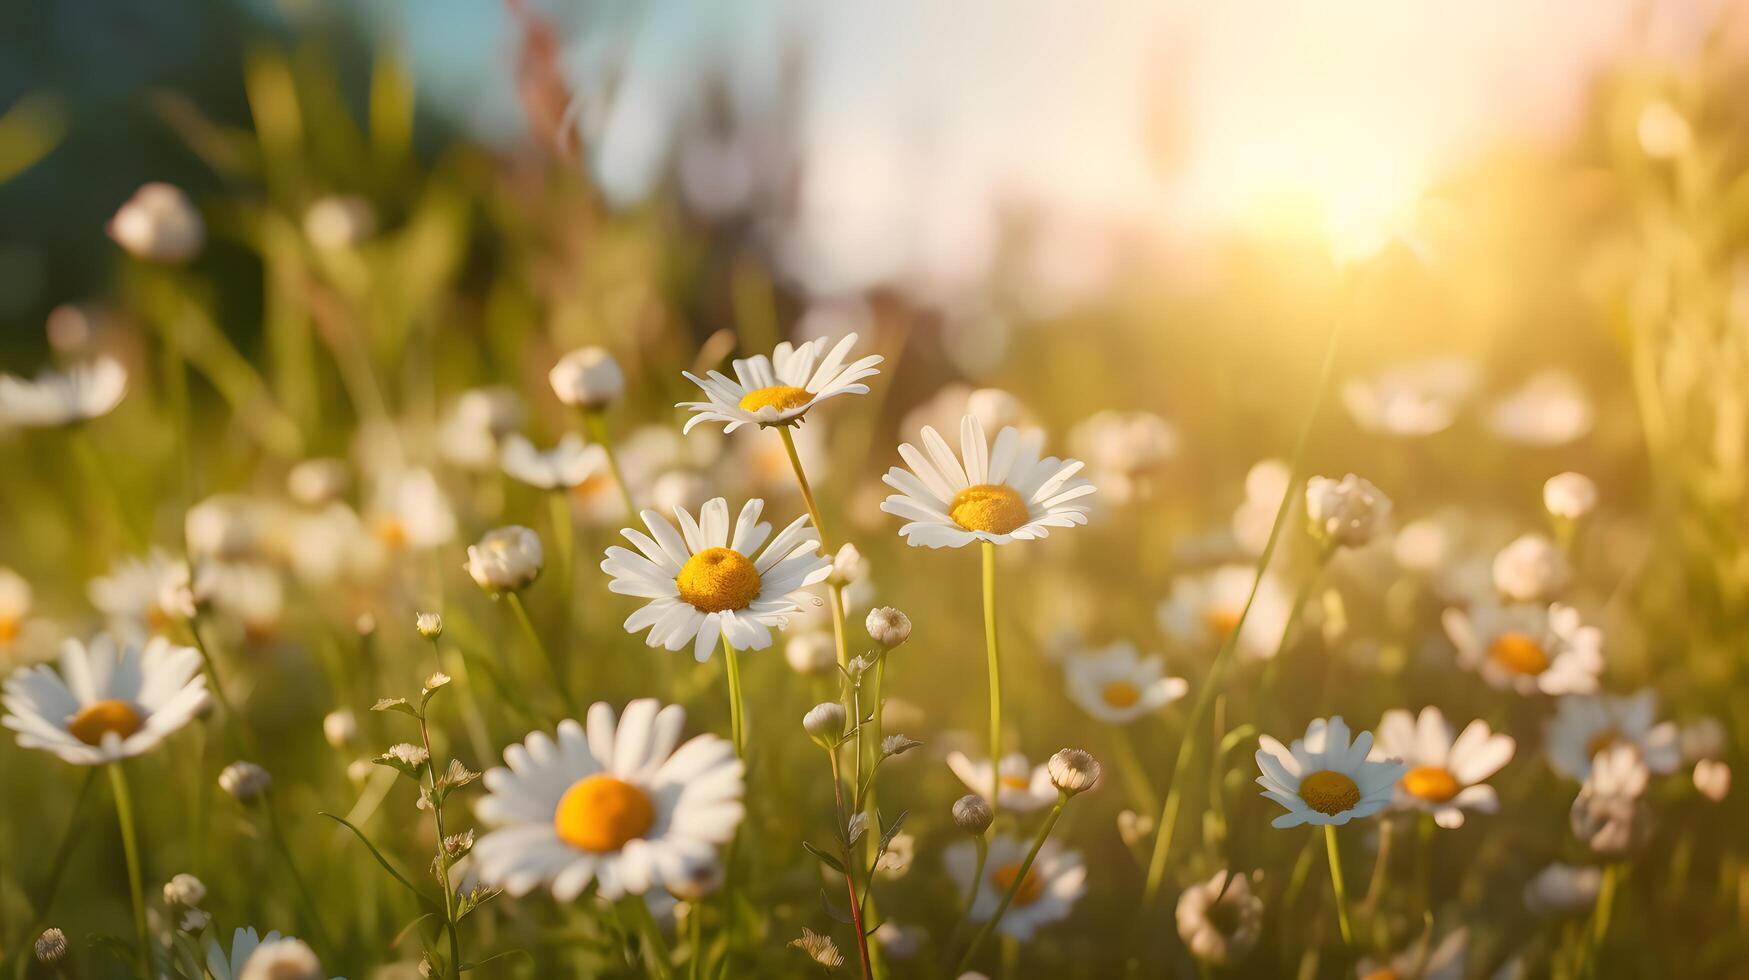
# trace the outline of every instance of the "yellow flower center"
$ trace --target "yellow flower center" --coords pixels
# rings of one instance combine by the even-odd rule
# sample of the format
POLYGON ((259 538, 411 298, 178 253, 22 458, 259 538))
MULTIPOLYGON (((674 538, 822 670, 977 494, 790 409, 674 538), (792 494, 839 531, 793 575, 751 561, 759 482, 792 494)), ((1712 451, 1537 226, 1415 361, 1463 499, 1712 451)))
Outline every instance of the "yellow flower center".
POLYGON ((1594 758, 1606 750, 1623 741, 1621 734, 1614 728, 1600 730, 1587 741, 1587 754, 1589 758, 1594 758))
POLYGON ((1141 692, 1136 685, 1126 680, 1115 680, 1104 685, 1101 691, 1101 696, 1104 702, 1110 706, 1117 708, 1125 708, 1133 706, 1141 700, 1141 692))
POLYGON ((696 553, 686 562, 676 580, 680 597, 698 610, 716 612, 744 609, 760 594, 761 578, 753 562, 738 552, 729 548, 713 547, 696 553))
POLYGON ((800 407, 806 404, 814 397, 812 393, 801 387, 780 385, 756 389, 748 392, 741 398, 738 404, 743 409, 753 412, 766 408, 774 408, 781 412, 800 407))
POLYGON ((1402 777, 1402 785, 1405 791, 1418 798, 1435 803, 1444 803, 1456 796, 1460 788, 1454 775, 1444 767, 1436 766, 1421 766, 1410 770, 1402 777))
POLYGON ((392 549, 402 548, 407 543, 407 531, 405 526, 400 520, 390 517, 383 517, 373 522, 372 531, 375 537, 384 545, 392 549))
POLYGON ((1240 619, 1239 611, 1227 608, 1210 608, 1204 612, 1203 617, 1205 623, 1212 633, 1219 639, 1224 640, 1238 628, 1240 619))
POLYGON ((1532 637, 1522 632, 1505 632, 1496 637, 1490 646, 1488 654, 1492 661, 1507 670, 1517 674, 1528 675, 1540 674, 1550 666, 1550 659, 1540 643, 1532 637))
POLYGON ((1399 980, 1399 974, 1394 970, 1388 967, 1384 967, 1373 971, 1367 974, 1361 980, 1399 980))
POLYGON ((1016 775, 1005 775, 1000 777, 999 782, 1003 787, 1019 790, 1026 790, 1030 788, 1030 779, 1024 776, 1016 775))
POLYGON ((585 851, 598 852, 617 852, 629 841, 643 837, 654 823, 655 813, 649 796, 637 786, 606 774, 594 774, 574 783, 560 799, 553 818, 556 833, 565 843, 585 851))
POLYGON ((20 621, 17 617, 6 615, 0 615, 0 644, 6 644, 16 639, 20 631, 20 621))
POLYGON ((70 733, 86 744, 96 746, 101 745, 105 733, 113 732, 125 739, 138 731, 144 720, 135 708, 126 702, 116 699, 108 699, 86 705, 68 719, 67 726, 70 733))
MULTIPOLYGON (((1016 906, 1026 906, 1036 901, 1043 893, 1043 884, 1030 868, 1016 891, 1012 904, 1016 906)), ((998 894, 1005 894, 1014 883, 1019 874, 1021 864, 1017 862, 1000 866, 991 872, 990 879, 998 894)))
POLYGON ((980 484, 967 487, 955 496, 948 509, 949 516, 963 529, 998 534, 1008 534, 1026 523, 1030 516, 1026 504, 1014 489, 1004 484, 980 484))
POLYGON ((1360 801, 1361 795, 1355 782, 1348 775, 1334 771, 1324 770, 1310 773, 1302 779, 1299 790, 1302 800, 1312 809, 1323 814, 1333 816, 1352 808, 1360 801))

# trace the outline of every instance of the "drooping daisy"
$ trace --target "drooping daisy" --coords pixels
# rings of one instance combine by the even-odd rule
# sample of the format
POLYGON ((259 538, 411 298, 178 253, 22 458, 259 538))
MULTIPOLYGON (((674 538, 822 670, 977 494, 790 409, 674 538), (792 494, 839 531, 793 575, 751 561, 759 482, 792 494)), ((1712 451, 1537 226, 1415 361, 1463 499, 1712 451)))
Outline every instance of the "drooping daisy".
POLYGON ((682 430, 687 432, 704 421, 725 422, 727 433, 747 424, 765 426, 794 423, 821 401, 845 394, 866 394, 869 389, 861 380, 876 374, 883 357, 870 354, 846 365, 845 361, 858 337, 850 333, 827 352, 827 340, 823 338, 796 345, 780 342, 770 357, 759 355, 731 362, 735 379, 713 370, 704 379, 685 371, 683 375, 704 390, 707 401, 681 403, 677 406, 695 413, 682 430))
MULTIPOLYGON (((1177 575, 1168 598, 1156 611, 1160 629, 1183 645, 1199 651, 1213 651, 1237 628, 1256 574, 1254 567, 1231 563, 1209 571, 1177 575)), ((1276 576, 1266 570, 1257 586, 1257 592, 1235 647, 1239 655, 1257 660, 1274 657, 1288 624, 1292 600, 1276 576)))
POLYGON ((1089 653, 1068 656, 1064 662, 1068 693, 1071 699, 1096 720, 1120 724, 1131 722, 1182 697, 1189 686, 1184 679, 1164 676, 1164 660, 1159 657, 1140 658, 1133 644, 1120 642, 1089 653))
POLYGON ((1492 733, 1486 721, 1474 720, 1458 735, 1437 707, 1424 707, 1418 717, 1398 708, 1386 712, 1379 724, 1373 754, 1377 758, 1397 758, 1409 767, 1396 787, 1393 807, 1431 812, 1438 826, 1455 829, 1464 823, 1466 809, 1493 814, 1499 805, 1495 789, 1483 782, 1511 760, 1517 743, 1510 735, 1492 733))
POLYGON ((731 528, 727 501, 720 497, 707 501, 696 521, 685 509, 676 509, 680 531, 653 510, 640 514, 651 535, 629 528, 621 532, 642 554, 617 546, 608 548, 601 569, 611 576, 610 591, 651 600, 623 623, 631 634, 649 628, 646 644, 676 651, 692 642, 696 661, 708 660, 720 637, 738 649, 764 649, 772 643, 771 628, 784 626, 799 607, 793 593, 828 576, 832 560, 819 553, 818 535, 803 515, 772 537, 770 525, 759 521, 764 501, 748 500, 731 528))
POLYGON ((261 937, 254 928, 239 928, 234 931, 229 955, 215 940, 208 938, 206 949, 206 967, 215 980, 305 980, 322 977, 319 961, 305 943, 273 930, 261 937))
POLYGON ((556 739, 541 731, 504 750, 506 767, 493 768, 483 776, 488 793, 474 807, 481 820, 497 828, 478 839, 472 854, 481 881, 519 896, 546 885, 561 903, 575 899, 594 881, 602 898, 612 899, 694 880, 699 866, 716 862, 716 848, 730 840, 743 816, 743 767, 728 740, 702 733, 676 748, 686 719, 683 707, 643 699, 630 702, 617 722, 612 707, 598 702, 589 709, 586 728, 572 719, 559 723, 556 739))
POLYGON ((64 371, 44 370, 31 381, 10 374, 0 375, 0 423, 28 427, 52 427, 85 421, 106 415, 118 405, 126 393, 128 379, 126 370, 118 360, 106 355, 91 362, 74 366, 64 371))
POLYGON ((1619 744, 1629 744, 1636 748, 1647 769, 1656 775, 1673 771, 1681 761, 1680 732, 1675 722, 1658 722, 1657 693, 1650 688, 1628 696, 1604 694, 1567 696, 1557 700, 1555 717, 1549 722, 1547 752, 1551 767, 1560 775, 1581 781, 1590 775, 1594 758, 1603 751, 1619 744))
POLYGON ((1286 807, 1288 811, 1272 820, 1272 827, 1285 828, 1306 824, 1342 826, 1352 819, 1374 815, 1390 802, 1393 788, 1407 768, 1399 759, 1369 760, 1373 744, 1373 734, 1364 731, 1350 742, 1350 731, 1341 716, 1314 720, 1309 724, 1305 736, 1286 747, 1269 735, 1262 736, 1255 758, 1262 772, 1257 781, 1265 790, 1262 795, 1286 807))
MULTIPOLYGON (((1079 852, 1063 850, 1054 840, 1046 840, 996 929, 1002 934, 1026 942, 1041 927, 1067 918, 1077 900, 1086 892, 1086 869, 1079 852)), ((984 922, 992 918, 1003 896, 1016 880, 1029 845, 1026 841, 1000 834, 990 838, 982 882, 968 914, 969 921, 984 922)), ((950 846, 943 854, 944 865, 963 895, 970 892, 976 871, 977 859, 974 843, 963 839, 950 846)))
POLYGON ((502 471, 513 478, 532 486, 548 490, 580 487, 592 477, 609 475, 606 449, 597 444, 585 444, 581 436, 575 433, 566 433, 550 450, 542 451, 521 434, 512 434, 504 442, 501 458, 502 471))
MULTIPOLYGON (((1001 759, 999 772, 1000 794, 997 802, 1001 809, 1017 812, 1032 812, 1048 807, 1057 801, 1058 793, 1051 781, 1047 765, 1031 766, 1023 753, 1011 753, 1001 759)), ((986 759, 975 760, 955 750, 947 755, 946 762, 955 775, 974 793, 988 794, 994 781, 990 762, 986 759)))
POLYGON ((1490 602, 1474 605, 1467 611, 1449 607, 1441 617, 1446 632, 1457 650, 1459 663, 1479 673, 1491 685, 1527 694, 1541 693, 1557 695, 1594 692, 1603 666, 1601 630, 1583 624, 1576 609, 1558 604, 1550 606, 1526 604, 1500 605, 1490 602))
POLYGON ((898 448, 909 469, 892 466, 882 480, 899 492, 889 496, 880 504, 882 511, 907 520, 899 532, 912 546, 961 547, 979 540, 999 544, 1046 537, 1050 528, 1086 524, 1088 508, 1072 502, 1095 492, 1094 484, 1078 476, 1082 462, 1041 456, 1042 437, 1010 428, 1001 429, 992 448, 978 419, 968 414, 961 421, 961 455, 957 455, 931 426, 922 429, 923 452, 907 443, 898 448))
POLYGON ((114 762, 146 752, 186 724, 204 708, 208 698, 199 652, 156 637, 142 644, 130 641, 119 643, 107 634, 99 634, 87 645, 71 638, 63 643, 58 673, 44 664, 20 668, 5 680, 2 701, 7 712, 0 723, 16 732, 19 746, 49 751, 70 764, 93 765, 114 762))

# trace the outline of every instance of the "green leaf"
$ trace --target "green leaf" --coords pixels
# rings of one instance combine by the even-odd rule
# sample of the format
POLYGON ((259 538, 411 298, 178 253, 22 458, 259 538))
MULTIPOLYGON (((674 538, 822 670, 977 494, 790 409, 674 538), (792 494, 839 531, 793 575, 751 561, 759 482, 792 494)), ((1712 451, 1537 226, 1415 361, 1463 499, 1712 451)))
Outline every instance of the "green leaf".
POLYGON ((802 846, 827 866, 841 874, 846 874, 845 868, 839 859, 809 842, 803 841, 802 846))
POLYGON ((404 698, 384 698, 377 701, 370 710, 377 711, 397 711, 417 719, 421 717, 420 712, 415 708, 404 698))
POLYGON ((461 964, 460 971, 465 972, 473 970, 498 960, 511 956, 520 955, 529 957, 532 962, 533 956, 519 947, 499 952, 475 962, 461 964))
POLYGON ((359 828, 343 817, 324 811, 318 811, 319 815, 329 818, 350 830, 366 847, 381 867, 397 881, 411 892, 421 901, 434 908, 439 904, 423 893, 389 863, 387 859, 359 828))

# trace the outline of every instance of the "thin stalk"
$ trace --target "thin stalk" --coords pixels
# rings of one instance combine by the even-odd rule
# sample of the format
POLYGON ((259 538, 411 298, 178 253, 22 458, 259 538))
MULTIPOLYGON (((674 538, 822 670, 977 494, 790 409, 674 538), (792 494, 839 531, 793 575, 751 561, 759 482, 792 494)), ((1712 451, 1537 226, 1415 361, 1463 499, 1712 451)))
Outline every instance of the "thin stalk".
POLYGON ((704 952, 702 942, 703 905, 700 901, 692 900, 688 902, 687 924, 689 952, 688 967, 688 980, 700 980, 700 974, 704 952))
POLYGON ((563 666, 540 636, 518 592, 513 590, 503 593, 504 598, 513 611, 530 643, 537 649, 548 664, 567 712, 574 716, 576 711, 563 666))
MULTIPOLYGON (((858 896, 854 869, 860 862, 853 859, 849 843, 844 843, 840 850, 844 866, 844 875, 853 927, 857 933, 859 962, 862 980, 872 980, 872 966, 866 931, 863 924, 862 903, 858 896)), ((835 797, 836 833, 842 842, 847 839, 845 835, 850 812, 846 807, 843 790, 843 782, 837 745, 827 749, 831 766, 835 797)))
POLYGON ((974 837, 976 848, 976 860, 970 889, 964 907, 944 947, 950 951, 957 943, 959 937, 969 919, 970 913, 980 892, 988 856, 988 839, 986 835, 980 834, 974 837))
POLYGON ((450 883, 448 854, 445 842, 447 836, 443 818, 442 806, 437 794, 435 767, 435 756, 432 751, 427 718, 422 709, 419 719, 420 736, 426 755, 425 766, 429 796, 438 840, 437 866, 439 883, 444 893, 445 928, 448 937, 449 961, 444 975, 459 980, 460 975, 461 957, 455 910, 455 895, 450 883))
POLYGON ((999 813, 1001 742, 1001 699, 1000 662, 995 571, 995 544, 985 540, 981 543, 982 561, 982 585, 989 693, 989 736, 991 775, 992 779, 988 800, 992 810, 992 824, 999 813))
POLYGON ((652 913, 642 896, 630 896, 623 903, 622 907, 627 908, 636 930, 641 937, 646 966, 653 980, 669 980, 673 975, 667 946, 652 913))
MULTIPOLYGON (((831 559, 833 553, 824 528, 820 510, 810 483, 807 477, 789 426, 777 426, 789 459, 811 523, 819 538, 821 554, 831 559)), ((829 579, 828 584, 832 608, 831 613, 837 661, 841 670, 848 670, 848 661, 843 610, 842 587, 829 579)), ((850 708, 847 690, 841 698, 846 708, 850 708)))
POLYGON ((233 741, 242 754, 251 758, 259 758, 249 727, 230 700, 221 682, 216 665, 216 659, 205 642, 200 629, 200 617, 198 614, 187 623, 196 649, 200 653, 207 676, 209 689, 225 715, 233 741))
POLYGON ((1130 727, 1125 725, 1114 732, 1114 740, 1118 748, 1117 754, 1121 771, 1129 784, 1139 806, 1149 812, 1160 804, 1147 774, 1146 769, 1129 735, 1130 727))
POLYGON ((1346 892, 1336 831, 1336 826, 1327 824, 1323 826, 1326 842, 1328 864, 1331 877, 1340 932, 1345 945, 1352 947, 1354 941, 1348 912, 1346 892))
POLYGON ((128 498, 110 470, 105 464, 85 424, 81 423, 72 426, 69 439, 80 462, 93 480, 103 486, 115 516, 133 547, 142 550, 150 543, 148 533, 136 521, 127 504, 128 498))
POLYGON ((299 863, 290 846, 269 799, 262 799, 261 804, 271 837, 285 862, 290 876, 301 901, 315 939, 326 955, 332 955, 334 947, 328 937, 316 902, 300 869, 299 863))
POLYGON ((1175 830, 1182 806, 1183 774, 1197 757, 1207 713, 1227 671, 1265 572, 1274 555, 1304 471, 1311 435, 1330 384, 1340 340, 1349 315, 1349 289, 1345 287, 1340 309, 1327 339, 1311 402, 1302 419, 1290 459, 1290 476, 1264 548, 1256 564, 1253 582, 1236 624, 1219 648, 1194 705, 1172 771, 1150 861, 1137 930, 1143 929, 1155 906, 1164 878, 1175 830))
POLYGON ((1389 864, 1396 821, 1386 818, 1380 825, 1379 843, 1375 857, 1375 862, 1368 888, 1361 905, 1361 912, 1366 921, 1374 923, 1377 906, 1382 897, 1389 864))
POLYGON ((725 656, 729 693, 731 721, 731 736, 738 757, 745 759, 744 708, 739 659, 737 650, 729 642, 725 633, 722 638, 722 646, 725 656))
POLYGON ((1621 863, 1613 862, 1605 866, 1602 874, 1599 893, 1596 904, 1591 938, 1592 952, 1590 959, 1594 960, 1596 952, 1601 948, 1609 933, 1621 870, 1621 863))
POLYGON ((560 649, 569 652, 572 624, 572 601, 574 593, 574 562, 575 540, 572 510, 568 491, 562 488, 549 493, 549 506, 551 517, 551 531, 557 553, 557 569, 560 629, 560 649))
POLYGON ((143 896, 141 864, 133 810, 127 781, 121 762, 112 762, 108 767, 119 827, 122 838, 130 890, 130 898, 141 959, 140 967, 141 975, 149 980, 155 975, 143 896))
POLYGON ((628 485, 625 479, 608 431, 604 414, 601 410, 585 410, 584 415, 585 427, 590 439, 602 447, 605 453, 610 473, 618 489, 627 515, 633 516, 639 513, 628 485))
POLYGON ((981 944, 999 924, 1019 890, 1026 881, 1036 857, 1058 820, 1069 798, 1067 793, 1059 792, 1059 798, 1037 833, 1013 880, 1005 892, 991 918, 985 922, 962 955, 954 972, 955 976, 964 973, 981 944))

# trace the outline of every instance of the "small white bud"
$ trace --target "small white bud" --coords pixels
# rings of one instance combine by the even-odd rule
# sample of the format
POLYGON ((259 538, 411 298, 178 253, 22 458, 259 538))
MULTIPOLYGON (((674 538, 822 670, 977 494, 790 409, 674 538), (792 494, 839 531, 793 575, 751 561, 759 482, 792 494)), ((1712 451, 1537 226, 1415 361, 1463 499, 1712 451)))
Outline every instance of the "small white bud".
POLYGON ((1692 775, 1695 787, 1703 795, 1714 802, 1721 802, 1729 795, 1733 773, 1728 763, 1720 760, 1701 760, 1695 764, 1692 775))
POLYGON ((136 257, 155 262, 180 263, 192 258, 204 244, 204 222, 187 197, 179 188, 159 181, 142 185, 116 212, 107 225, 107 231, 112 240, 136 257))
POLYGON ((1072 796, 1093 788, 1100 776, 1101 767, 1091 754, 1083 750, 1065 748, 1054 754, 1047 762, 1047 769, 1052 784, 1060 791, 1072 796))
POLYGON ((894 607, 876 607, 869 612, 864 625, 874 641, 889 650, 905 643, 912 631, 912 625, 906 614, 894 607))
POLYGON ((557 397, 565 404, 587 409, 599 409, 618 399, 625 389, 624 374, 614 357, 604 348, 591 346, 572 351, 561 358, 549 373, 549 381, 557 397))
POLYGON ((957 827, 968 834, 981 835, 989 828, 994 818, 993 810, 987 800, 975 794, 967 794, 956 801, 952 808, 952 818, 957 827))
POLYGON ((821 702, 808 711, 803 720, 803 726, 806 732, 816 740, 829 744, 841 737, 847 718, 847 713, 843 705, 837 702, 821 702))
POLYGON ((1338 481, 1316 475, 1308 480, 1305 497, 1308 519, 1316 536, 1334 546, 1359 547, 1368 544, 1390 514, 1391 502, 1376 486, 1352 473, 1338 481))
POLYGON ((204 883, 197 877, 191 874, 179 873, 166 882, 163 889, 164 899, 167 904, 195 907, 203 902, 207 893, 204 883))
POLYGON ((1582 474, 1574 472, 1564 472, 1550 478, 1544 485, 1543 496, 1546 509, 1554 517, 1575 520, 1585 517, 1595 508, 1598 500, 1598 491, 1594 482, 1582 474))
POLYGON ((248 802, 258 797, 269 788, 272 782, 271 775, 259 765, 246 761, 237 761, 226 766, 219 775, 218 780, 220 786, 227 793, 242 802, 248 802))
POLYGON ((516 524, 488 531, 476 545, 468 546, 465 568, 477 584, 488 592, 500 593, 520 590, 534 581, 542 571, 544 559, 540 538, 530 529, 516 524))
POLYGON ((433 612, 421 612, 416 615, 415 627, 420 636, 429 639, 436 639, 442 634, 444 625, 441 615, 433 612))
POLYGON ((358 728, 355 714, 349 709, 338 709, 327 714, 323 720, 323 731, 326 741, 335 749, 341 748, 352 742, 356 736, 358 728))

